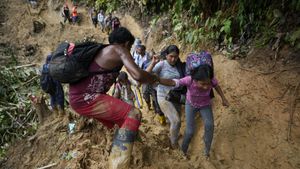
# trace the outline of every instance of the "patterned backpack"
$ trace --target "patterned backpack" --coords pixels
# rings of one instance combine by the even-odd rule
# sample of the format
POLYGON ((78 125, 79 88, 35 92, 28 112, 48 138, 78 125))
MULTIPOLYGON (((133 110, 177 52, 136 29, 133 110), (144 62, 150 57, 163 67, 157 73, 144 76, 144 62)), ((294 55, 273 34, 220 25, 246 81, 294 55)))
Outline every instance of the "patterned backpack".
POLYGON ((198 53, 192 53, 188 54, 186 61, 186 66, 187 74, 190 75, 191 71, 192 71, 197 68, 201 65, 205 65, 206 64, 210 66, 214 70, 213 66, 213 62, 211 54, 208 52, 203 50, 198 53))
MULTIPOLYGON (((214 72, 214 69, 212 57, 210 53, 206 51, 203 50, 198 53, 191 53, 187 56, 186 63, 186 71, 187 75, 190 75, 192 71, 199 67, 201 65, 205 65, 205 64, 210 66, 211 67, 213 72, 214 72)), ((214 94, 213 90, 211 90, 210 95, 211 98, 214 98, 214 94)))

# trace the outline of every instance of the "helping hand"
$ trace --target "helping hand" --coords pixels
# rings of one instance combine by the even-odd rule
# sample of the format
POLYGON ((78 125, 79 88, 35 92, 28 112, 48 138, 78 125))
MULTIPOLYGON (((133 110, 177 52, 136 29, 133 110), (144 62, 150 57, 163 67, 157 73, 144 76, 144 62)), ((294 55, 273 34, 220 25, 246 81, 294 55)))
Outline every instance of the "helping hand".
POLYGON ((160 55, 153 55, 152 59, 152 63, 156 64, 160 61, 159 56, 160 55))

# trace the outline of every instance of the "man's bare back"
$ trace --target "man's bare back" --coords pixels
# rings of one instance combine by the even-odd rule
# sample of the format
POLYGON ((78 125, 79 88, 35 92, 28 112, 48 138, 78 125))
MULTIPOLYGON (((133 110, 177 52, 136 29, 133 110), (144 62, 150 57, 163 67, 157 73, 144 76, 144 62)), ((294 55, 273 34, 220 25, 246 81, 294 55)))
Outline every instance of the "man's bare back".
POLYGON ((157 79, 155 75, 150 74, 147 72, 139 68, 134 62, 133 58, 129 52, 132 45, 133 44, 126 43, 123 45, 117 44, 113 44, 106 47, 96 56, 96 63, 102 68, 109 70, 111 70, 117 67, 124 65, 127 71, 131 76, 134 79, 142 83, 154 83, 157 79))

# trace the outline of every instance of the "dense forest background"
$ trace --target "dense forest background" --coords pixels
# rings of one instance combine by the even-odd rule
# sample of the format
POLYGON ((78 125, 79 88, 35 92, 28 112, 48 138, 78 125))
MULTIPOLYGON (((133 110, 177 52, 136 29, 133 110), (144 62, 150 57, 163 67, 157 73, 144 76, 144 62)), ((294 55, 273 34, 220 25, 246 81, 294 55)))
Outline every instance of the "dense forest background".
POLYGON ((228 50, 230 57, 233 50, 238 45, 241 54, 245 53, 247 47, 250 43, 258 47, 266 45, 275 45, 274 48, 278 48, 284 44, 287 44, 292 47, 300 49, 300 30, 299 26, 300 22, 300 18, 299 14, 300 8, 300 0, 268 0, 264 1, 254 0, 226 0, 222 1, 214 0, 144 0, 138 1, 126 0, 122 1, 114 0, 92 0, 88 1, 78 1, 78 3, 83 2, 96 7, 96 9, 103 9, 108 12, 117 10, 138 8, 140 12, 140 17, 149 15, 152 19, 150 23, 154 25, 160 16, 165 15, 168 17, 170 25, 169 26, 171 33, 175 33, 182 43, 191 44, 196 48, 200 44, 206 44, 210 43, 216 45, 220 48, 225 46, 228 50))

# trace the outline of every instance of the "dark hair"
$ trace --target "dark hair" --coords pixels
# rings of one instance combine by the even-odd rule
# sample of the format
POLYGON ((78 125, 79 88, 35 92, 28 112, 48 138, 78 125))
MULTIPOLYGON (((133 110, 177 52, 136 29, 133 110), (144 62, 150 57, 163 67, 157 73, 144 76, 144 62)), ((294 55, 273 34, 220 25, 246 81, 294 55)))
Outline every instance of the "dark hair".
POLYGON ((109 43, 111 44, 116 43, 121 44, 125 43, 129 41, 132 45, 133 44, 135 39, 134 37, 129 30, 124 27, 120 27, 120 28, 114 30, 109 36, 109 43))
POLYGON ((209 65, 205 64, 206 65, 201 65, 197 68, 191 71, 191 76, 193 80, 202 81, 206 80, 211 79, 214 77, 213 69, 209 65))
POLYGON ((137 45, 137 49, 138 48, 142 50, 146 50, 146 47, 143 45, 137 45))
POLYGON ((168 47, 161 51, 161 56, 164 57, 165 57, 169 54, 173 52, 177 53, 178 55, 179 53, 179 48, 175 45, 169 45, 168 47))

